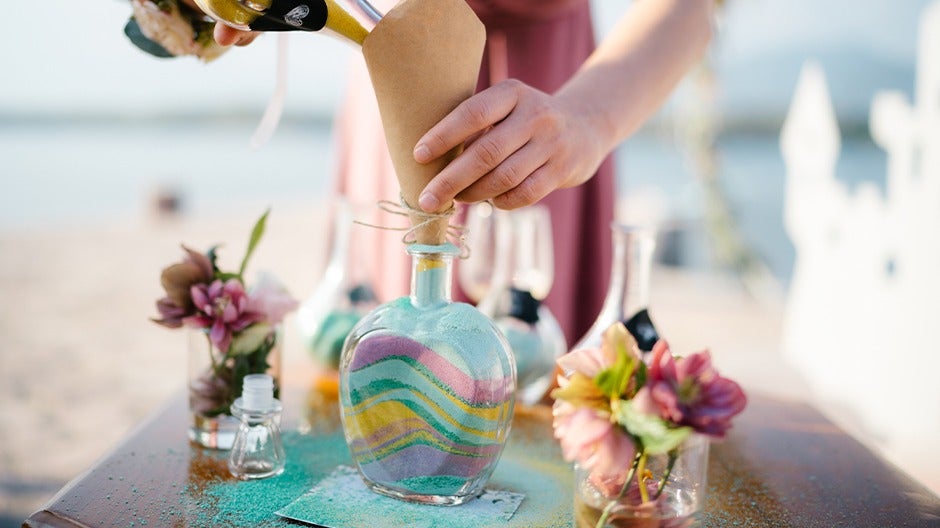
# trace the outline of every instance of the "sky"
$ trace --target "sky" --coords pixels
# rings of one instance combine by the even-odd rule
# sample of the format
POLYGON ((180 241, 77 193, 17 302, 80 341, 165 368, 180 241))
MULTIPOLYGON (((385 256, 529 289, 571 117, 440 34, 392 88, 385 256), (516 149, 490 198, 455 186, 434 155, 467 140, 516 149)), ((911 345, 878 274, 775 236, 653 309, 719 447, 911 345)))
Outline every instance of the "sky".
MULTIPOLYGON (((31 116, 106 115, 122 117, 144 117, 200 111, 261 113, 274 87, 276 38, 264 38, 247 48, 234 50, 214 63, 204 64, 190 58, 161 60, 143 54, 128 43, 121 30, 131 10, 125 0, 99 0, 93 3, 70 0, 47 0, 43 2, 15 2, 6 7, 8 19, 26 22, 8 25, 0 35, 0 120, 5 116, 31 116)), ((925 0, 729 0, 718 25, 713 58, 728 78, 731 101, 755 99, 748 111, 759 111, 769 100, 785 102, 795 83, 796 70, 803 59, 820 56, 836 78, 833 89, 862 93, 855 107, 865 102, 872 91, 883 87, 902 89, 911 82, 916 47, 917 17, 929 2, 925 0), (886 75, 865 75, 872 68, 890 70, 886 75)), ((346 62, 356 53, 352 46, 319 34, 293 34, 290 39, 287 114, 329 115, 341 100, 346 62)), ((595 1, 596 18, 601 34, 612 24, 627 2, 620 0, 595 1)))

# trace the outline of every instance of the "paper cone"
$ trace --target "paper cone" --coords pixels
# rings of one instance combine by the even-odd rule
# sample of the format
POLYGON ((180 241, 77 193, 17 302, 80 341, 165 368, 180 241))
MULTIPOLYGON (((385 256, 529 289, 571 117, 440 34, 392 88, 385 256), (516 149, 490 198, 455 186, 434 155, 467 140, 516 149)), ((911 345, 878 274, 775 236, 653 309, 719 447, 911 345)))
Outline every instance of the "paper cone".
MULTIPOLYGON (((464 0, 404 0, 386 14, 365 39, 362 49, 377 98, 387 142, 405 202, 413 209, 418 209, 418 197, 428 182, 458 154, 460 149, 456 148, 443 157, 428 164, 418 164, 413 157, 413 150, 418 140, 434 125, 474 92, 480 68, 485 40, 485 28, 464 0)), ((446 241, 447 219, 442 219, 415 231, 417 242, 421 244, 441 244, 446 241)), ((423 219, 412 214, 412 225, 418 225, 423 219)), ((443 204, 439 212, 447 210, 453 203, 443 204)))

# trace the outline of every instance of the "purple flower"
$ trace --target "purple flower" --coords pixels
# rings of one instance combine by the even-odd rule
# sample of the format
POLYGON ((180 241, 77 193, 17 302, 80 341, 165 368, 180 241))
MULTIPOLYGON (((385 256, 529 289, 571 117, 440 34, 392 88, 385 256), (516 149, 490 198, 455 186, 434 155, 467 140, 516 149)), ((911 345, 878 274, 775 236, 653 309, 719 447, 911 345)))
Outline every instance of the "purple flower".
POLYGON ((184 318, 183 322, 188 326, 199 328, 210 328, 209 339, 223 353, 227 352, 234 333, 238 332, 257 322, 264 320, 264 314, 250 310, 248 297, 241 282, 235 279, 230 279, 225 282, 217 279, 208 285, 204 284, 192 285, 191 296, 197 311, 194 315, 184 318))
POLYGON ((193 315, 196 310, 191 294, 192 287, 197 284, 208 284, 214 277, 212 264, 206 256, 183 246, 186 255, 183 261, 172 265, 164 269, 161 274, 161 283, 167 295, 158 300, 156 305, 161 318, 152 320, 157 323, 172 328, 177 328, 182 326, 184 318, 193 315))
POLYGON ((674 359, 666 342, 661 339, 654 347, 645 385, 637 393, 633 403, 643 412, 656 414, 680 426, 690 426, 697 432, 715 437, 723 437, 731 425, 731 418, 742 411, 746 404, 746 398, 738 383, 719 375, 712 365, 708 350, 692 354, 684 358, 674 359))

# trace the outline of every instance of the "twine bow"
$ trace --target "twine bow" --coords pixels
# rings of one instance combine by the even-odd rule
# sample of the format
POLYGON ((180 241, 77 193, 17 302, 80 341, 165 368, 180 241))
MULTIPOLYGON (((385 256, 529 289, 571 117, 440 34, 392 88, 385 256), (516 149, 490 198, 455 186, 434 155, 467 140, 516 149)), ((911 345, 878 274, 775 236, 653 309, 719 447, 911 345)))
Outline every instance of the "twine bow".
MULTIPOLYGON (((391 231, 404 231, 401 241, 405 244, 412 244, 417 242, 416 235, 417 231, 439 220, 449 220, 456 212, 454 205, 441 213, 429 213, 422 210, 413 208, 407 204, 403 196, 399 194, 399 203, 388 200, 381 200, 375 203, 380 209, 390 214, 409 218, 418 217, 421 221, 409 227, 394 227, 377 225, 357 220, 352 221, 357 224, 377 229, 391 231)), ((447 224, 446 237, 459 251, 458 258, 465 259, 470 256, 470 250, 466 243, 468 229, 464 225, 447 224)))

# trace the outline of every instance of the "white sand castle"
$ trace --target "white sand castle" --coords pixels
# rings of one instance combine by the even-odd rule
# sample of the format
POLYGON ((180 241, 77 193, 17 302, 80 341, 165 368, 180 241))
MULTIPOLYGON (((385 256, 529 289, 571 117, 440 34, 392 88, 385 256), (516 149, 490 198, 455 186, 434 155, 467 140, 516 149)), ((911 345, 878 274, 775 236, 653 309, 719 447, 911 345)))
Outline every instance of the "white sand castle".
POLYGON ((872 104, 870 127, 873 138, 887 153, 888 162, 885 195, 873 185, 862 185, 852 193, 834 177, 840 146, 839 131, 823 72, 816 64, 805 65, 780 138, 787 169, 784 223, 797 251, 784 325, 783 352, 814 388, 814 399, 833 412, 835 419, 861 433, 890 459, 940 493, 940 2, 933 2, 921 17, 915 104, 909 104, 899 92, 878 93, 872 104))

